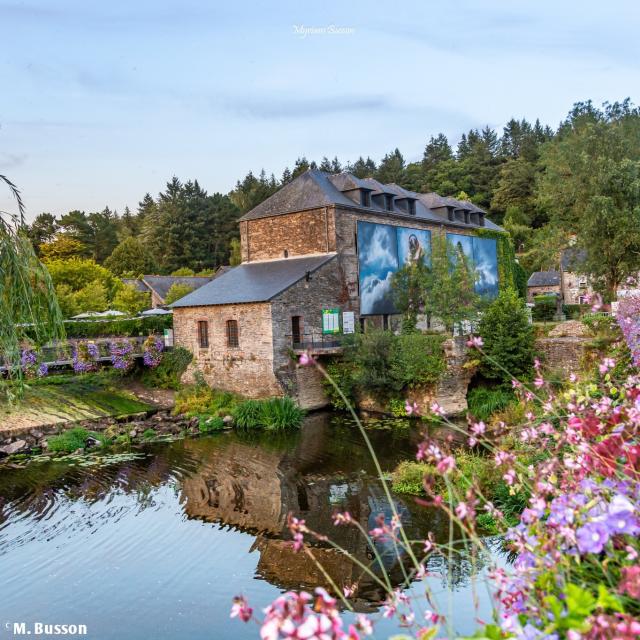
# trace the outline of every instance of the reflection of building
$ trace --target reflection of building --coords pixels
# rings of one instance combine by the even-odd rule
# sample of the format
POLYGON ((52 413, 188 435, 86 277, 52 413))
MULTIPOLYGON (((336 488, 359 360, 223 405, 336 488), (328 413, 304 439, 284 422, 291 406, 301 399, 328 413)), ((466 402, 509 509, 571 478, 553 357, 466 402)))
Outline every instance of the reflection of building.
POLYGON ((343 326, 366 321, 378 326, 388 326, 394 313, 390 286, 392 274, 408 260, 429 260, 431 235, 446 232, 471 239, 474 261, 477 254, 482 260, 482 292, 490 293, 497 283, 497 267, 491 272, 495 262, 495 240, 488 239, 473 252, 473 238, 479 229, 501 229, 485 218, 485 213, 473 204, 431 194, 413 193, 394 184, 384 185, 372 179, 360 179, 348 173, 332 175, 311 169, 295 179, 240 219, 242 264, 173 304, 175 343, 194 352, 196 365, 211 385, 255 397, 287 393, 298 396, 301 403, 311 408, 325 403, 318 380, 309 369, 297 373, 291 362, 291 350, 309 349, 318 354, 336 352, 335 332, 340 332, 343 326))

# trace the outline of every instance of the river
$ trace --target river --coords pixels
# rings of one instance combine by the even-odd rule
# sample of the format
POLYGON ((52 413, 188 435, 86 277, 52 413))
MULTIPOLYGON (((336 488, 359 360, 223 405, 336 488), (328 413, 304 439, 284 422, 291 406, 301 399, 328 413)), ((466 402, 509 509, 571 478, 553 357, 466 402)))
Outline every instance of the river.
MULTIPOLYGON (((353 527, 333 527, 332 513, 346 509, 367 528, 373 528, 377 514, 391 514, 359 431, 343 417, 322 413, 309 416, 300 431, 292 434, 247 434, 228 432, 206 437, 141 445, 100 461, 89 459, 29 463, 25 468, 0 470, 0 637, 7 637, 7 622, 86 624, 89 638, 204 638, 258 638, 258 627, 228 618, 232 596, 243 593, 258 611, 286 589, 312 588, 325 580, 307 556, 292 551, 285 521, 289 512, 305 519, 310 527, 336 540, 362 562, 372 563, 373 552, 353 527)), ((411 590, 421 602, 426 584, 436 593, 444 614, 450 611, 457 633, 472 633, 477 615, 488 616, 489 598, 482 584, 470 578, 471 562, 463 555, 455 563, 434 557, 428 567, 435 575, 413 583, 411 590), (473 593, 480 599, 476 611, 473 593)), ((378 609, 383 592, 346 557, 319 545, 314 553, 339 585, 355 584, 354 609, 374 614, 377 639, 399 631, 396 621, 382 620, 378 609)), ((400 460, 414 457, 420 437, 419 429, 382 423, 369 432, 384 471, 390 471, 400 460)), ((422 539, 432 530, 439 541, 449 539, 449 525, 443 514, 426 509, 407 496, 394 496, 410 538, 422 539)), ((393 582, 399 583, 405 566, 385 544, 376 547, 393 582)))

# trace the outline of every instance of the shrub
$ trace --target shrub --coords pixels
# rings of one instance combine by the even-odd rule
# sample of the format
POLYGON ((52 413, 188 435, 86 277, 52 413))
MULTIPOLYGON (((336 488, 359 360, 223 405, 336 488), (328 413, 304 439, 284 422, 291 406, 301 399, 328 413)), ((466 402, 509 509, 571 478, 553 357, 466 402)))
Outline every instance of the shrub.
POLYGON ((516 403, 516 399, 512 392, 502 388, 477 387, 470 390, 467 397, 469 413, 479 420, 487 421, 494 413, 504 410, 508 405, 516 403))
POLYGON ((235 424, 240 428, 248 429, 258 427, 259 423, 261 407, 260 406, 260 401, 256 400, 247 400, 236 407, 233 414, 235 424))
POLYGON ((182 347, 177 347, 164 353, 160 362, 156 367, 145 369, 142 375, 142 382, 148 385, 159 388, 178 389, 180 386, 180 380, 192 360, 193 356, 190 351, 182 347))
POLYGON ((419 495, 424 493, 423 480, 426 473, 434 469, 421 462, 409 461, 402 461, 395 469, 392 474, 392 488, 395 492, 413 495, 419 495))
POLYGON ((53 436, 47 440, 48 446, 48 450, 54 452, 59 452, 72 453, 77 450, 85 447, 87 438, 91 436, 99 440, 103 446, 108 443, 108 439, 102 434, 88 431, 82 428, 74 428, 59 435, 53 436))
MULTIPOLYGON (((331 367, 328 371, 341 387, 350 391, 346 396, 351 397, 355 386, 367 393, 384 397, 401 392, 405 389, 437 382, 445 369, 445 364, 442 346, 445 336, 433 334, 412 333, 396 335, 389 331, 374 330, 363 334, 357 334, 345 348, 344 361, 331 367)), ((339 396, 333 403, 340 409, 341 400, 339 396)), ((329 389, 332 402, 337 394, 329 389)))
POLYGON ((301 425, 305 412, 289 397, 273 398, 262 400, 248 400, 240 404, 234 412, 235 423, 238 427, 247 429, 254 428, 264 428, 268 430, 283 430, 297 428, 301 425))
POLYGON ((199 416, 199 431, 204 434, 218 431, 223 430, 225 426, 224 422, 222 418, 218 416, 202 415, 204 416, 199 416))
POLYGON ((194 287, 188 284, 179 282, 175 282, 169 289, 165 298, 165 303, 169 305, 187 295, 193 291, 194 287))
POLYGON ((555 317, 557 309, 557 297, 554 295, 542 295, 533 297, 534 306, 532 310, 532 317, 534 321, 552 321, 555 317))
MULTIPOLYGON (((327 373, 342 392, 352 406, 354 405, 354 380, 353 376, 354 372, 353 367, 347 363, 339 361, 334 361, 326 366, 327 373)), ((331 382, 323 377, 323 386, 326 395, 329 399, 333 408, 339 410, 347 410, 348 408, 341 396, 331 382)))
POLYGON ((188 386, 183 388, 176 394, 174 410, 175 414, 184 414, 188 416, 202 415, 215 416, 223 416, 232 414, 240 401, 240 397, 232 393, 216 390, 203 383, 188 386))
POLYGON ((142 434, 143 439, 151 439, 155 437, 156 435, 156 431, 151 428, 147 428, 142 434))
POLYGON ((533 363, 534 345, 534 335, 523 300, 519 298, 514 290, 508 289, 502 291, 486 310, 480 321, 479 332, 484 341, 480 359, 480 371, 486 379, 509 385, 513 378, 524 380, 530 378, 533 363))
POLYGON ((578 319, 582 317, 589 309, 589 305, 579 304, 564 304, 563 307, 563 312, 567 319, 578 319))

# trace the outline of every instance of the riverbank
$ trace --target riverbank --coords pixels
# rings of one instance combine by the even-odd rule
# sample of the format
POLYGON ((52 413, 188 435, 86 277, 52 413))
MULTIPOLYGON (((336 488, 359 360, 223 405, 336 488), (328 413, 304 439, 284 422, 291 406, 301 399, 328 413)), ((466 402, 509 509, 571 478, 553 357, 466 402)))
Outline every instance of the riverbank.
POLYGON ((82 378, 70 376, 53 376, 45 381, 36 381, 27 385, 22 398, 12 404, 6 403, 0 406, 0 434, 16 434, 33 429, 107 417, 114 417, 144 413, 160 408, 165 409, 173 406, 173 393, 165 390, 151 390, 136 382, 119 383, 107 377, 90 375, 82 378))

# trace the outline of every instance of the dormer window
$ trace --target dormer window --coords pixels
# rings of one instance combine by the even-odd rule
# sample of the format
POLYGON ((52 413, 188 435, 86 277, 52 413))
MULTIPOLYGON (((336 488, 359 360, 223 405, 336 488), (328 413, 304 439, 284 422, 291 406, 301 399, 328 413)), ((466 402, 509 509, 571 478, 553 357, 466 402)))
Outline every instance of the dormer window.
POLYGON ((408 200, 408 213, 411 215, 416 215, 416 205, 415 200, 408 200))
POLYGON ((484 215, 483 213, 479 213, 479 225, 481 226, 485 226, 485 220, 484 215))
POLYGON ((384 194, 385 204, 385 209, 388 211, 393 211, 393 204, 394 196, 391 194, 386 193, 384 194))
POLYGON ((470 222, 470 213, 468 210, 464 210, 464 220, 465 224, 469 224, 470 222))
POLYGON ((371 207, 371 198, 370 191, 361 188, 360 193, 360 202, 361 206, 369 208, 371 207))
POLYGON ((447 207, 447 213, 449 222, 450 221, 454 221, 455 219, 454 215, 454 211, 452 207, 447 207))

